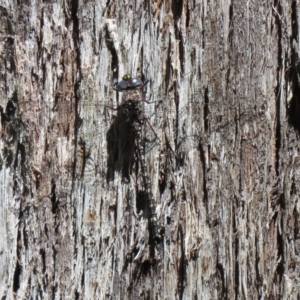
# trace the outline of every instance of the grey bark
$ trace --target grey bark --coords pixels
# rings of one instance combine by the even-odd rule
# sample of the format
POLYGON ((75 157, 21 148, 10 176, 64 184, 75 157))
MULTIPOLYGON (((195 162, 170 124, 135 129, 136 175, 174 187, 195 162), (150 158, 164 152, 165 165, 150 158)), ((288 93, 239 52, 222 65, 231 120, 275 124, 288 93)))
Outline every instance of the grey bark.
POLYGON ((277 1, 170 1, 144 2, 66 1, 57 3, 36 1, 0 1, 0 17, 1 184, 0 295, 2 299, 300 299, 299 263, 300 259, 299 205, 300 177, 299 135, 300 129, 299 68, 299 1, 277 1), (146 99, 161 100, 146 108, 149 119, 160 139, 159 144, 147 153, 147 161, 163 237, 162 244, 155 248, 149 236, 147 211, 141 191, 143 190, 132 144, 118 112, 106 109, 105 105, 118 107, 122 97, 112 90, 113 79, 120 79, 126 73, 151 79, 147 89, 146 99))

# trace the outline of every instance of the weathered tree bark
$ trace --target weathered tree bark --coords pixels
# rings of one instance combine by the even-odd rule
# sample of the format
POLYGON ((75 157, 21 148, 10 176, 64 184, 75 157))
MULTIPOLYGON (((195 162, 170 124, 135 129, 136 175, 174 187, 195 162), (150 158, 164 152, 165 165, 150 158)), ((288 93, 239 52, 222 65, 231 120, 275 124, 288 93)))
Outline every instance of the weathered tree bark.
POLYGON ((300 157, 299 136, 300 130, 299 1, 241 1, 153 1, 83 2, 0 1, 1 135, 1 186, 0 299, 295 299, 300 299, 300 236, 299 229, 300 157), (147 207, 143 198, 143 187, 135 157, 133 140, 119 112, 106 109, 105 104, 116 108, 121 102, 121 95, 112 90, 112 82, 127 73, 150 80, 145 98, 158 101, 147 107, 147 117, 161 140, 146 156, 163 239, 156 248, 149 233, 147 207))

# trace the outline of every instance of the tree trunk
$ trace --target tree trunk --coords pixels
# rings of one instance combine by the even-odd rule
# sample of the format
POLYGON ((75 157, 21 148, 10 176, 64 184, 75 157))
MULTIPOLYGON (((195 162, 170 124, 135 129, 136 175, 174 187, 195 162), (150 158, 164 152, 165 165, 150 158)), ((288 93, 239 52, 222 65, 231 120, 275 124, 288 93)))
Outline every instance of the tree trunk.
POLYGON ((284 299, 300 299, 300 235, 299 231, 300 155, 299 139, 300 127, 299 8, 298 1, 264 1, 172 1, 78 2, 2 1, 0 8, 1 132, 1 186, 0 299, 284 299), (163 241, 156 245, 149 229, 149 213, 131 126, 121 112, 107 107, 118 108, 122 102, 122 93, 113 90, 113 83, 125 74, 151 81, 144 88, 145 96, 152 104, 145 103, 145 130, 146 160, 163 241))

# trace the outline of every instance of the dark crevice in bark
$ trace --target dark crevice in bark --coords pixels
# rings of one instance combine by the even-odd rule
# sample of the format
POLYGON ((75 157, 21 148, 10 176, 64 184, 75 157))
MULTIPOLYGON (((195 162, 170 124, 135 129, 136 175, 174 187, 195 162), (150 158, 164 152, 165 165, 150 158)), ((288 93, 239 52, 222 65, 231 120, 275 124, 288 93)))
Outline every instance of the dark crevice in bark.
POLYGON ((178 134, 179 134, 177 129, 179 128, 179 97, 178 90, 176 84, 174 82, 172 87, 174 92, 175 112, 176 110, 175 117, 175 131, 176 129, 175 136, 175 143, 176 147, 175 151, 176 155, 176 167, 178 168, 183 166, 184 162, 184 155, 179 155, 179 139, 178 134))
POLYGON ((102 39, 101 40, 102 36, 100 33, 99 40, 99 47, 97 52, 96 41, 96 37, 97 33, 96 28, 96 8, 94 5, 93 10, 93 15, 92 20, 93 18, 92 22, 93 26, 92 25, 93 38, 92 47, 94 51, 95 56, 98 56, 99 54, 99 49, 101 49, 102 39))
POLYGON ((176 22, 181 18, 183 9, 183 1, 181 0, 175 0, 173 1, 172 2, 172 12, 175 23, 176 22))
POLYGON ((55 179, 53 178, 51 182, 51 197, 52 209, 52 213, 55 215, 57 213, 58 209, 58 203, 56 195, 56 188, 55 179))
MULTIPOLYGON (((164 192, 167 186, 167 182, 166 178, 167 174, 168 171, 166 162, 163 164, 160 163, 159 168, 160 172, 159 173, 159 188, 160 194, 161 196, 164 192)), ((167 146, 168 148, 168 145, 167 146)))
POLYGON ((235 289, 235 298, 236 300, 240 299, 239 292, 239 246, 239 239, 237 226, 236 221, 236 216, 237 218, 236 211, 236 206, 238 206, 239 199, 236 196, 233 204, 232 215, 233 220, 232 221, 232 230, 234 237, 234 245, 231 247, 234 249, 235 259, 235 268, 234 272, 235 278, 235 285, 234 283, 235 289))
POLYGON ((292 49, 291 63, 292 63, 291 69, 289 73, 289 80, 291 84, 292 90, 292 97, 289 103, 288 110, 287 108, 288 120, 289 124, 300 134, 300 117, 299 119, 300 111, 300 75, 299 77, 300 71, 300 66, 297 62, 298 58, 298 55, 294 49, 292 49))
POLYGON ((259 270, 260 256, 259 249, 260 249, 259 245, 260 245, 258 236, 256 233, 255 238, 255 269, 256 281, 255 279, 257 292, 260 300, 262 296, 261 292, 262 280, 259 270))
POLYGON ((203 112, 204 128, 206 133, 208 132, 209 126, 208 119, 209 121, 209 92, 208 87, 205 87, 204 96, 204 107, 203 112))
POLYGON ((77 300, 81 299, 80 296, 80 294, 77 290, 75 293, 75 300, 77 300))
POLYGON ((46 222, 44 225, 44 229, 45 235, 47 238, 47 239, 51 238, 49 236, 49 232, 48 227, 46 222))
POLYGON ((46 271, 46 262, 45 251, 44 249, 40 249, 39 254, 40 252, 41 257, 42 267, 42 271, 45 275, 46 271))
MULTIPOLYGON (((81 290, 84 290, 85 284, 84 285, 85 279, 85 272, 83 267, 81 278, 81 290)), ((79 294, 78 291, 77 293, 79 294)))
POLYGON ((201 142, 199 142, 199 150, 201 163, 202 167, 203 179, 202 188, 203 186, 203 201, 206 205, 206 209, 207 208, 208 200, 208 193, 206 183, 207 174, 206 167, 205 155, 201 142))
POLYGON ((290 60, 291 66, 287 70, 287 81, 290 82, 292 89, 292 97, 289 101, 287 111, 289 124, 300 134, 300 117, 299 119, 300 111, 300 72, 299 55, 297 49, 298 42, 299 38, 298 27, 298 22, 297 5, 296 1, 293 1, 291 9, 292 9, 291 19, 292 35, 290 38, 291 55, 290 60))
POLYGON ((13 120, 15 118, 16 114, 17 107, 18 103, 18 99, 17 92, 15 91, 12 97, 7 103, 5 111, 5 113, 2 113, 1 116, 2 123, 3 125, 7 124, 13 120))
POLYGON ((233 30, 232 25, 234 20, 233 19, 233 6, 231 1, 230 0, 229 11, 229 27, 228 25, 229 29, 228 38, 229 43, 231 46, 232 49, 232 45, 233 39, 232 41, 233 34, 233 30))
MULTIPOLYGON (((140 74, 140 78, 144 83, 146 82, 150 82, 151 80, 151 78, 146 78, 146 77, 148 73, 148 66, 144 61, 144 48, 142 45, 141 48, 139 58, 139 62, 138 67, 136 71, 136 75, 139 74, 140 74), (144 65, 145 63, 145 67, 144 65), (146 76, 145 74, 146 72, 146 76)), ((143 30, 140 25, 139 31, 139 35, 142 36, 143 34, 141 31, 143 30)), ((145 93, 146 95, 146 90, 148 85, 146 86, 145 87, 145 93)), ((144 93, 143 96, 144 98, 144 93)))
POLYGON ((170 225, 172 220, 172 218, 168 216, 167 215, 166 221, 166 225, 170 225))
POLYGON ((22 245, 21 233, 20 230, 21 230, 20 226, 21 222, 20 221, 19 226, 17 238, 17 247, 16 251, 17 253, 16 257, 17 259, 14 273, 13 284, 13 291, 16 293, 20 287, 20 281, 22 270, 21 266, 19 262, 21 258, 21 254, 20 253, 22 245))
MULTIPOLYGON (((300 238, 299 233, 299 222, 300 218, 299 213, 295 205, 293 212, 293 216, 295 221, 294 222, 294 227, 293 231, 294 239, 295 241, 300 238)), ((300 249, 297 250, 299 251, 298 254, 300 251, 300 249)))
POLYGON ((181 65, 181 71, 180 69, 181 74, 184 74, 185 72, 185 67, 184 69, 185 64, 185 60, 184 43, 184 39, 181 31, 178 37, 179 39, 179 45, 178 43, 179 51, 179 57, 181 65))
POLYGON ((221 278, 222 284, 221 299, 226 300, 228 299, 228 293, 225 282, 225 270, 222 264, 218 262, 216 268, 219 272, 221 278))
POLYGON ((21 271, 21 267, 17 259, 14 275, 13 286, 13 291, 16 293, 20 287, 20 281, 21 271))
MULTIPOLYGON (((281 284, 285 271, 285 255, 284 246, 285 244, 283 234, 285 233, 281 232, 280 233, 279 227, 282 228, 284 228, 283 219, 282 215, 278 221, 278 213, 275 213, 276 219, 277 217, 277 223, 279 220, 280 224, 277 224, 278 229, 277 232, 277 258, 278 262, 277 267, 277 273, 279 277, 279 281, 281 284)), ((274 218, 274 224, 276 224, 276 220, 274 218)))
POLYGON ((172 11, 174 20, 175 38, 180 43, 178 44, 179 50, 179 58, 181 70, 180 71, 181 74, 184 74, 184 65, 185 59, 184 46, 184 42, 181 28, 180 27, 180 19, 182 15, 183 9, 183 1, 181 0, 176 0, 172 1, 172 11))
MULTIPOLYGON (((72 185, 71 194, 72 194, 74 187, 76 175, 76 171, 78 163, 77 159, 78 147, 80 147, 78 143, 78 135, 79 129, 82 123, 82 119, 78 113, 78 109, 80 98, 80 86, 82 77, 81 70, 80 45, 80 41, 79 37, 80 35, 79 24, 78 15, 77 17, 78 11, 78 0, 74 0, 72 3, 71 12, 72 12, 70 21, 67 11, 65 12, 66 16, 66 28, 74 31, 72 35, 74 43, 75 61, 71 63, 76 65, 73 67, 78 71, 79 76, 73 79, 74 85, 74 89, 73 93, 75 101, 75 109, 74 132, 74 158, 72 180, 73 184, 72 185), (69 21, 73 23, 69 25, 69 21)), ((77 248, 76 244, 81 242, 77 231, 75 222, 77 218, 78 213, 76 209, 76 204, 75 204, 73 213, 74 217, 73 221, 74 251, 74 256, 78 255, 77 248)))
MULTIPOLYGON (((18 121, 16 119, 17 115, 16 115, 18 103, 19 102, 17 92, 15 90, 11 98, 7 103, 4 111, 2 107, 0 107, 1 117, 1 121, 2 127, 4 127, 2 130, 8 127, 9 127, 10 131, 6 130, 10 136, 9 138, 6 138, 7 141, 8 139, 11 144, 11 140, 16 140, 17 136, 18 129, 17 126, 19 124, 15 123, 18 121), (16 126, 14 126, 13 122, 14 122, 16 126)), ((3 138, 3 134, 2 132, 2 136, 3 138)))
POLYGON ((43 91, 45 89, 46 71, 46 64, 44 61, 44 57, 43 53, 44 47, 43 49, 44 28, 44 8, 42 8, 42 10, 40 20, 40 26, 39 31, 40 29, 39 35, 40 39, 37 41, 38 51, 37 51, 40 63, 40 67, 42 71, 42 75, 40 80, 42 83, 42 87, 43 91))
MULTIPOLYGON (((111 267, 112 273, 115 269, 116 262, 115 257, 115 249, 114 247, 111 251, 111 258, 112 256, 111 263, 111 267)), ((83 259, 85 256, 86 255, 83 255, 83 259)))
MULTIPOLYGON (((23 245, 26 251, 27 250, 29 249, 28 238, 28 233, 26 231, 26 225, 24 225, 23 228, 23 245)), ((24 218, 23 217, 23 212, 21 216, 20 214, 20 218, 24 218)), ((26 215, 25 219, 28 215, 27 213, 27 216, 25 212, 24 215, 26 215)))
MULTIPOLYGON (((82 207, 85 207, 86 198, 86 194, 85 192, 86 188, 85 185, 82 189, 83 191, 82 195, 83 193, 82 200, 82 207)), ((81 212, 81 220, 85 220, 84 212, 84 208, 81 212)))
POLYGON ((85 272, 83 267, 83 269, 81 279, 81 286, 83 290, 85 286, 85 272))
POLYGON ((275 6, 278 13, 274 15, 276 23, 278 29, 277 32, 278 36, 277 45, 278 49, 277 64, 278 64, 277 71, 277 85, 275 89, 276 101, 276 117, 275 140, 275 148, 276 146, 275 153, 276 158, 275 167, 277 177, 280 172, 279 168, 279 164, 281 141, 281 123, 280 116, 281 102, 280 104, 281 96, 281 77, 282 79, 281 73, 283 69, 282 58, 283 53, 282 52, 282 44, 281 46, 282 38, 282 26, 280 18, 279 14, 280 15, 282 15, 282 8, 280 2, 276 0, 275 2, 274 0, 274 8, 275 6))
MULTIPOLYGON (((274 0, 274 7, 276 8, 276 12, 274 13, 275 23, 277 27, 278 40, 277 41, 278 54, 277 59, 277 85, 275 89, 276 101, 276 117, 275 140, 275 158, 276 156, 275 169, 276 174, 278 177, 281 172, 279 163, 280 163, 281 134, 281 121, 280 117, 281 103, 281 94, 282 92, 281 87, 282 73, 284 67, 282 61, 283 61, 282 38, 282 25, 280 16, 282 15, 283 11, 280 1, 274 0)), ((279 277, 279 282, 281 282, 284 274, 285 255, 284 250, 284 239, 280 230, 277 230, 277 256, 280 261, 277 266, 277 273, 279 277)), ((280 204, 282 211, 285 207, 285 200, 283 195, 280 194, 278 204, 280 204)), ((276 226, 283 228, 282 222, 283 218, 281 217, 278 221, 282 223, 276 226)), ((276 220, 278 213, 276 212, 274 216, 274 224, 276 224, 276 220)))
MULTIPOLYGON (((229 9, 229 22, 228 26, 229 30, 227 40, 228 40, 227 42, 230 48, 230 50, 228 56, 229 61, 232 60, 231 55, 232 57, 231 53, 235 53, 235 52, 233 44, 233 26, 234 22, 233 13, 233 7, 232 2, 230 2, 229 9)), ((227 70, 225 76, 226 80, 225 84, 226 84, 227 97, 229 93, 229 89, 233 90, 230 87, 230 81, 231 67, 232 66, 228 65, 227 70)), ((234 93, 234 90, 233 91, 234 93)))
MULTIPOLYGON (((111 54, 111 69, 113 73, 113 78, 119 78, 119 70, 118 65, 119 67, 119 61, 116 49, 115 48, 112 38, 111 38, 107 27, 105 27, 105 43, 108 50, 111 54)), ((122 76, 125 74, 121 74, 122 76)))
POLYGON ((50 150, 49 143, 47 137, 45 137, 44 150, 43 154, 46 156, 46 153, 50 150))
MULTIPOLYGON (((81 170, 79 170, 80 172, 80 179, 83 179, 84 177, 84 173, 88 159, 88 155, 86 149, 86 143, 81 138, 78 142, 78 146, 80 149, 80 154, 81 152, 80 159, 82 160, 81 163, 81 170)), ((80 166, 80 163, 79 164, 80 166)))
POLYGON ((189 6, 189 2, 186 2, 186 21, 185 26, 186 30, 188 30, 190 21, 190 15, 189 6))
POLYGON ((169 200, 168 205, 169 207, 171 203, 176 200, 176 195, 175 184, 173 180, 170 183, 169 190, 170 188, 170 202, 169 200))
MULTIPOLYGON (((43 30, 44 22, 42 15, 43 17, 42 13, 40 19, 40 25, 36 33, 36 35, 37 49, 38 49, 36 54, 37 56, 37 60, 38 62, 42 62, 42 54, 43 56, 41 49, 44 49, 42 48, 43 42, 42 44, 43 34, 43 30)), ((39 82, 43 81, 44 77, 41 77, 37 75, 39 79, 38 83, 39 82)), ((38 67, 40 67, 39 64, 38 67)))
POLYGON ((205 19, 206 11, 204 14, 204 6, 202 6, 201 16, 199 16, 199 17, 201 21, 202 26, 201 39, 202 41, 201 46, 202 50, 204 50, 206 45, 205 40, 206 42, 205 34, 206 28, 205 24, 206 26, 206 17, 205 19))
POLYGON ((52 299, 55 300, 57 299, 57 295, 56 295, 58 290, 58 286, 56 282, 54 285, 53 283, 52 290, 52 299))
MULTIPOLYGON (((72 14, 73 30, 74 49, 76 54, 75 56, 76 70, 77 70, 79 74, 79 78, 73 78, 74 82, 74 88, 75 108, 74 137, 75 141, 74 154, 74 163, 73 176, 73 180, 75 179, 76 169, 76 167, 78 163, 76 157, 77 150, 79 145, 78 144, 78 130, 82 123, 82 121, 78 113, 78 107, 80 99, 80 85, 82 76, 81 72, 80 55, 80 41, 79 37, 80 33, 79 28, 79 22, 77 14, 78 12, 78 0, 74 0, 73 2, 72 0, 72 9, 71 7, 72 14)), ((67 24, 67 28, 69 27, 67 24)))
POLYGON ((169 87, 170 77, 172 65, 171 64, 171 38, 169 34, 169 36, 168 51, 166 57, 166 73, 164 77, 165 91, 164 95, 168 95, 169 87))
POLYGON ((177 240, 180 246, 180 255, 178 259, 179 264, 178 269, 178 281, 177 286, 179 297, 178 299, 183 299, 185 283, 186 278, 185 261, 184 243, 184 239, 182 225, 180 224, 178 228, 178 238, 177 240))
POLYGON ((52 274, 52 278, 50 280, 52 283, 52 299, 54 300, 58 298, 56 296, 58 288, 58 284, 55 281, 56 276, 56 272, 57 260, 56 262, 57 256, 57 252, 54 245, 53 247, 52 245, 52 252, 53 266, 53 270, 54 270, 52 274))
POLYGON ((291 16, 291 22, 292 34, 292 38, 298 41, 298 24, 297 7, 297 1, 292 1, 291 10, 292 11, 291 16))
POLYGON ((147 261, 143 261, 140 267, 140 274, 146 277, 149 275, 150 275, 151 265, 149 260, 145 260, 147 261))

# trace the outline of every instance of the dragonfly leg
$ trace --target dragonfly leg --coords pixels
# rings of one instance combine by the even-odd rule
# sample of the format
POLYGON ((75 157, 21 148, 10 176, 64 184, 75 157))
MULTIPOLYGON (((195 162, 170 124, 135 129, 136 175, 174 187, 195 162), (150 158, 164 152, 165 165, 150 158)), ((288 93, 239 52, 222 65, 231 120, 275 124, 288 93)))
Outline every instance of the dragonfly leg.
MULTIPOLYGON (((147 103, 148 104, 156 103, 157 102, 161 101, 163 100, 148 101, 144 98, 143 100, 142 98, 142 101, 147 103)), ((150 82, 149 78, 148 80, 145 80, 145 81, 141 87, 142 88, 143 88, 150 82)))
POLYGON ((120 107, 114 108, 106 105, 105 108, 107 108, 111 110, 115 110, 115 111, 119 110, 120 107))
POLYGON ((146 102, 147 104, 151 104, 159 102, 162 102, 162 100, 148 101, 145 99, 143 99, 143 102, 146 102))
POLYGON ((141 87, 142 87, 142 88, 146 86, 150 81, 148 78, 147 81, 146 79, 141 87))
POLYGON ((143 119, 146 121, 150 128, 152 130, 156 137, 159 141, 160 142, 161 142, 160 138, 158 136, 152 126, 148 119, 149 118, 147 118, 144 116, 143 115, 143 119))

